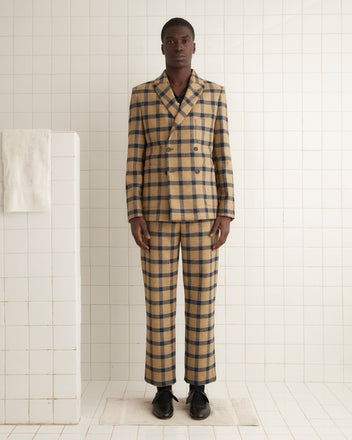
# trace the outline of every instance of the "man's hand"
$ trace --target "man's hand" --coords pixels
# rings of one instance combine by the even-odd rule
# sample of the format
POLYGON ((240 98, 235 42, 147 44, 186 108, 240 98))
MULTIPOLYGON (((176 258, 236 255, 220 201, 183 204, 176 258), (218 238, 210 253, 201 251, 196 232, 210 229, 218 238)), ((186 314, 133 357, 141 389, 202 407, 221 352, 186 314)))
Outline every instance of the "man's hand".
POLYGON ((135 217, 130 220, 131 227, 131 231, 136 242, 138 246, 145 250, 149 250, 149 246, 143 241, 142 234, 146 239, 150 239, 150 235, 148 230, 146 221, 145 221, 144 217, 135 217))
POLYGON ((226 240, 230 230, 230 227, 231 217, 219 216, 215 219, 213 226, 209 235, 210 237, 214 236, 214 235, 219 228, 221 232, 220 236, 217 242, 212 246, 212 250, 214 250, 218 248, 224 244, 226 240))

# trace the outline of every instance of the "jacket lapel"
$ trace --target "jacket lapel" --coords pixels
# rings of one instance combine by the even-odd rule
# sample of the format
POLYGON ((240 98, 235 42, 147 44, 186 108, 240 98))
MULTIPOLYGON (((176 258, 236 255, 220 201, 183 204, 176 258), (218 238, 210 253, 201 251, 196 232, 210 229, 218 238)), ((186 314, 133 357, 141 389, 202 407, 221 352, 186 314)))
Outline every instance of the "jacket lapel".
POLYGON ((156 79, 154 84, 154 88, 162 103, 172 115, 174 119, 179 109, 179 106, 171 87, 165 69, 160 77, 156 79))
POLYGON ((204 81, 200 78, 198 76, 194 70, 193 70, 190 78, 188 87, 185 95, 175 119, 175 124, 181 124, 184 118, 187 117, 198 100, 202 93, 204 88, 204 81))
POLYGON ((180 124, 183 120, 191 111, 193 107, 198 100, 204 88, 204 82, 196 73, 192 68, 192 71, 187 90, 180 107, 175 97, 165 70, 160 77, 155 80, 154 88, 161 101, 175 119, 174 124, 180 124))

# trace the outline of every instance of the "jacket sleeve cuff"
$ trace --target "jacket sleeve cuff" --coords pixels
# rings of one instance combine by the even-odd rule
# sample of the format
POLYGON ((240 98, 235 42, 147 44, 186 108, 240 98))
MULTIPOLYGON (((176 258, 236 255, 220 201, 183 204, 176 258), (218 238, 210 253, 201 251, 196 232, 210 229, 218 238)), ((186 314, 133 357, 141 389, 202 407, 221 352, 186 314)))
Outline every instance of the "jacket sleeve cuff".
POLYGON ((130 220, 136 217, 144 217, 143 212, 142 210, 135 210, 128 213, 128 222, 130 222, 130 220))
POLYGON ((227 206, 226 203, 222 203, 218 208, 217 213, 218 216, 223 216, 231 218, 231 222, 235 217, 235 213, 234 206, 227 206))

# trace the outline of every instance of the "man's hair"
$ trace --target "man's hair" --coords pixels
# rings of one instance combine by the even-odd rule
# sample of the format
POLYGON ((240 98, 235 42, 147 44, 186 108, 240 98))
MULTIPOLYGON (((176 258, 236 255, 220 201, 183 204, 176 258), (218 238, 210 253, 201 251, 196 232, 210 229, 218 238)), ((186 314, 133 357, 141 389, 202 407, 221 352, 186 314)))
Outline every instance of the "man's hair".
POLYGON ((195 39, 195 34, 193 26, 186 20, 182 18, 176 17, 175 17, 166 22, 162 29, 161 34, 161 40, 163 41, 167 29, 174 26, 183 26, 188 28, 191 32, 193 40, 195 39))

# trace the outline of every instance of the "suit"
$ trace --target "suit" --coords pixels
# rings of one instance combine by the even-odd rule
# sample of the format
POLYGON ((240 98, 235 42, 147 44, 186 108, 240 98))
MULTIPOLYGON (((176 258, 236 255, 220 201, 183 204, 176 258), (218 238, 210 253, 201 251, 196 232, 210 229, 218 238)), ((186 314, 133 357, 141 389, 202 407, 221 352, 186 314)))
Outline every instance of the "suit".
POLYGON ((175 367, 175 324, 177 275, 180 244, 182 249, 183 273, 185 296, 185 381, 197 385, 205 384, 216 380, 215 362, 214 329, 215 296, 218 268, 218 249, 212 251, 212 246, 218 238, 218 233, 212 237, 208 236, 216 216, 234 217, 234 202, 233 177, 228 136, 227 106, 223 87, 201 78, 192 70, 186 93, 180 105, 176 99, 165 71, 156 79, 134 87, 131 96, 129 118, 129 140, 126 173, 126 193, 128 218, 145 217, 150 235, 149 251, 141 250, 141 262, 144 282, 147 323, 145 375, 146 381, 157 386, 171 385, 176 382, 175 367))

